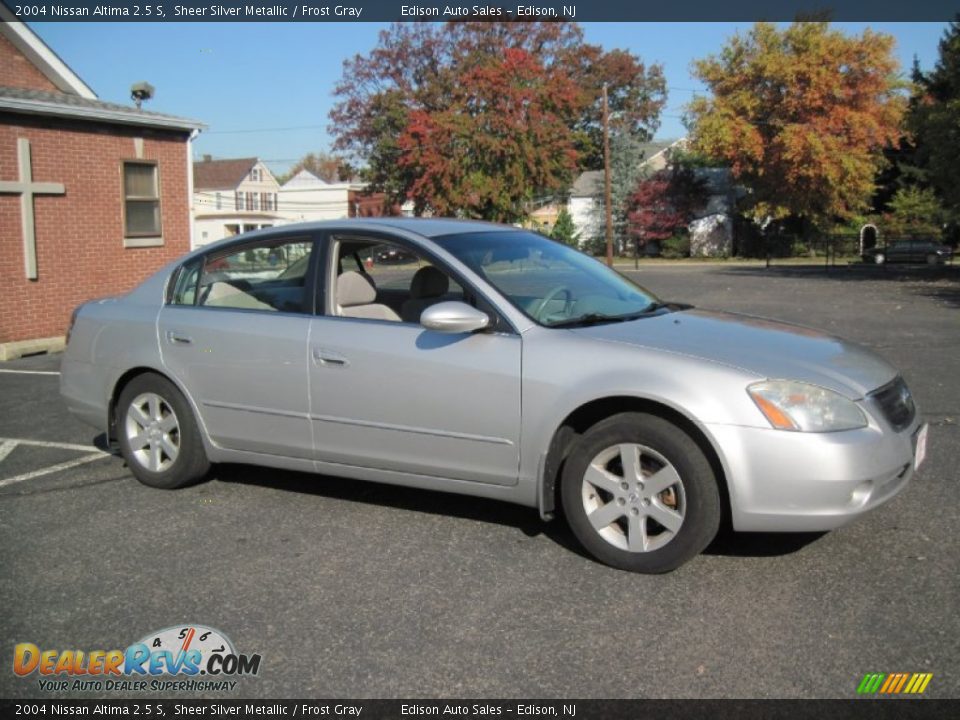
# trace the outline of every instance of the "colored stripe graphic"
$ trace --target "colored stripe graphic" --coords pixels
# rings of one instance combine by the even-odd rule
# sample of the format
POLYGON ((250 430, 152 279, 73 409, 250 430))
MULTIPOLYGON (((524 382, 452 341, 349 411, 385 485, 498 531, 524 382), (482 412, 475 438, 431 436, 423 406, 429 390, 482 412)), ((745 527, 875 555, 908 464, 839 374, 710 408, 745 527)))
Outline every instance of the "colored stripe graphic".
POLYGON ((883 673, 867 673, 864 677, 857 689, 857 693, 862 694, 872 694, 878 691, 886 675, 883 673))
POLYGON ((866 673, 857 688, 857 694, 920 694, 924 693, 932 678, 933 673, 866 673))

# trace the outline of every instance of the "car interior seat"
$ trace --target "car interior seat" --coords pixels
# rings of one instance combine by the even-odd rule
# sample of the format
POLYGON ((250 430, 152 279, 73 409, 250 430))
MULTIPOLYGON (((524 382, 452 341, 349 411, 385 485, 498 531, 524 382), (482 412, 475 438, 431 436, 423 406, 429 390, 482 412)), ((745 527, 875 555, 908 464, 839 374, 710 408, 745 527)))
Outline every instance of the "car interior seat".
POLYGON ((410 289, 410 298, 404 302, 401 308, 401 316, 404 322, 419 323, 421 313, 429 306, 438 302, 449 290, 449 279, 444 273, 432 266, 425 266, 416 271, 412 279, 410 289))
POLYGON ((375 303, 376 291, 369 281, 360 273, 356 271, 346 271, 337 278, 336 302, 338 315, 348 317, 376 319, 400 321, 400 316, 390 308, 385 305, 375 303))

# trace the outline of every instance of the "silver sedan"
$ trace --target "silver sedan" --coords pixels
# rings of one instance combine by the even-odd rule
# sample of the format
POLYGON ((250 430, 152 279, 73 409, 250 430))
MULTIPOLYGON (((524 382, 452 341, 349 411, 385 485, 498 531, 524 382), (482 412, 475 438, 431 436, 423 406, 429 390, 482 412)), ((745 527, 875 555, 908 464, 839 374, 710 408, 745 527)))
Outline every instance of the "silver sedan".
POLYGON ((925 456, 926 433, 907 387, 895 368, 869 350, 807 328, 665 303, 594 259, 528 231, 476 222, 391 218, 284 226, 245 235, 195 250, 122 296, 86 303, 75 311, 61 374, 61 393, 72 412, 103 430, 139 480, 152 487, 177 488, 203 479, 213 462, 248 463, 335 476, 487 497, 537 508, 545 520, 561 510, 577 538, 594 557, 615 567, 641 572, 668 572, 704 550, 725 518, 739 531, 822 531, 838 527, 888 500, 904 488, 925 456), (380 264, 385 248, 404 261, 380 264))

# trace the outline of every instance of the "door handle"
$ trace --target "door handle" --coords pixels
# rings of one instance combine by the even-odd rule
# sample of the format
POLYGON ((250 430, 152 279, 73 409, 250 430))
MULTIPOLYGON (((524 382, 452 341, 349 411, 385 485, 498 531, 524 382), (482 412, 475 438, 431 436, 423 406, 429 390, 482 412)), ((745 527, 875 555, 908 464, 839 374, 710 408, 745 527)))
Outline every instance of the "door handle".
POLYGON ((313 348, 313 358, 316 363, 323 366, 334 367, 345 367, 349 365, 349 361, 343 356, 337 353, 321 348, 313 348))
POLYGON ((168 331, 166 334, 168 341, 173 344, 190 344, 193 342, 191 337, 181 334, 175 331, 168 331))

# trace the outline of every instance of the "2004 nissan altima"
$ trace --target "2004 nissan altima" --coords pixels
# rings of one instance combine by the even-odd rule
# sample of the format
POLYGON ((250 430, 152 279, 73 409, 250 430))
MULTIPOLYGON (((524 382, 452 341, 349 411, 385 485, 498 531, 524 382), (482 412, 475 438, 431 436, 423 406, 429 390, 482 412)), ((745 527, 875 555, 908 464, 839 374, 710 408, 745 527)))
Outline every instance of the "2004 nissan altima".
POLYGON ((485 223, 391 218, 296 225, 256 232, 202 248, 165 268, 125 296, 86 303, 75 311, 61 374, 61 392, 72 412, 107 432, 137 478, 149 486, 172 489, 202 479, 212 462, 239 462, 495 498, 537 508, 545 520, 561 509, 579 541, 596 559, 638 573, 671 571, 706 548, 726 512, 734 529, 745 531, 821 531, 838 527, 893 497, 906 485, 926 454, 926 433, 904 381, 890 364, 866 349, 805 328, 665 303, 592 258, 525 230, 485 223), (408 261, 381 267, 372 256, 391 246, 408 261))

